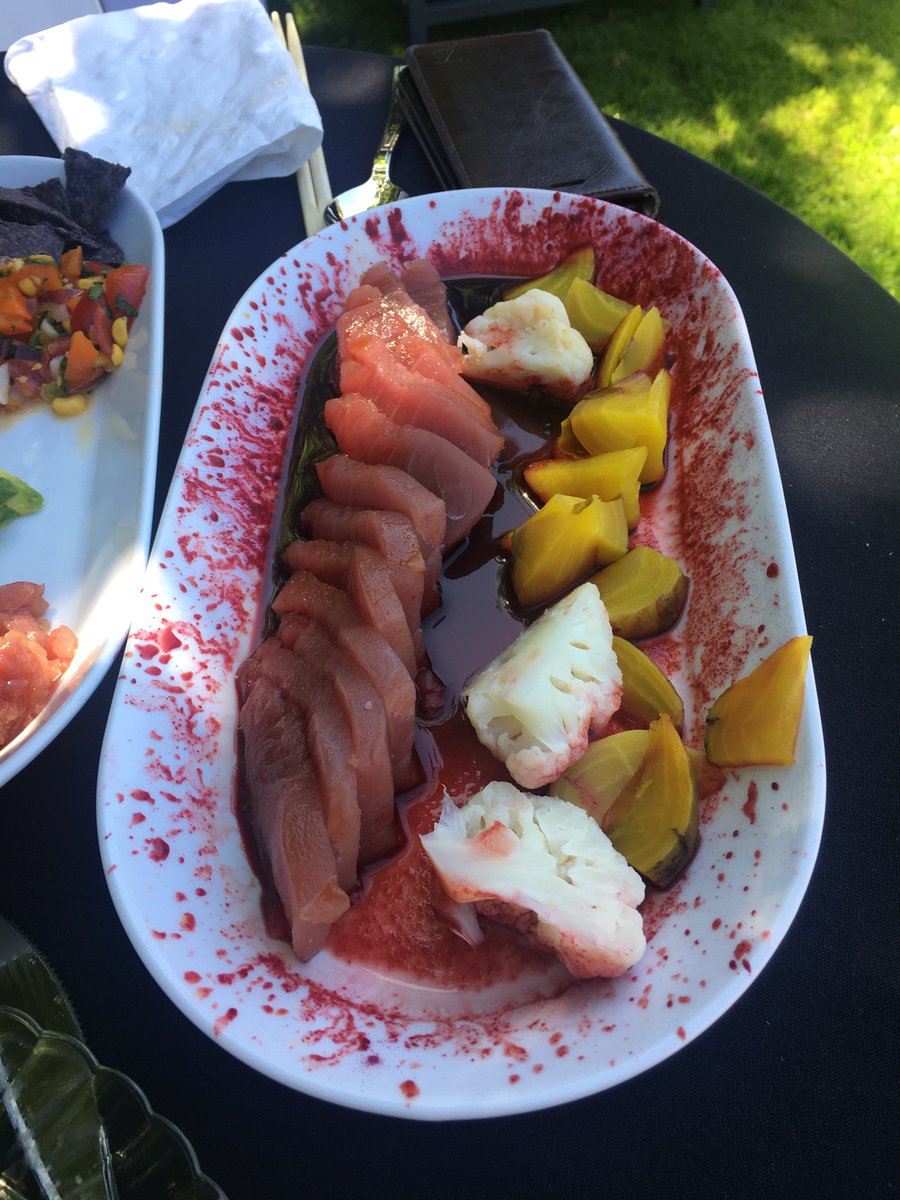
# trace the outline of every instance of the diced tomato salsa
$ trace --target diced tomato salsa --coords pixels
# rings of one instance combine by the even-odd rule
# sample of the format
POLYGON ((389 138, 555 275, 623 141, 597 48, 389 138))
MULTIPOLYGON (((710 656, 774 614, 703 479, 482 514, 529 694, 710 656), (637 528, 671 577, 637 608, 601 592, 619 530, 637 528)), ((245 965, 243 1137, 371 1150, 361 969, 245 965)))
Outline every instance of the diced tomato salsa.
POLYGON ((0 412, 11 412, 36 403, 48 402, 59 412, 74 412, 72 397, 83 397, 122 363, 129 333, 143 301, 149 277, 148 267, 138 264, 113 265, 85 260, 80 246, 55 259, 48 254, 0 260, 0 412))

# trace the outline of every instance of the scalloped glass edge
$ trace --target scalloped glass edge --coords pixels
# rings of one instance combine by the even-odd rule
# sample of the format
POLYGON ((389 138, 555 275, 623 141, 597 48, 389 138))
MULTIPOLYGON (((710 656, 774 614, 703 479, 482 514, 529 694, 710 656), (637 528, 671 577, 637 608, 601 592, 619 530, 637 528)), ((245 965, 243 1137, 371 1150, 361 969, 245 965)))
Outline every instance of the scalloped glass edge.
POLYGON ((122 1072, 101 1065, 86 1046, 69 1035, 46 1031, 23 1011, 0 1004, 0 1194, 14 1197, 78 1195, 83 1200, 107 1196, 126 1200, 133 1195, 163 1194, 170 1200, 228 1200, 217 1184, 202 1172, 191 1144, 176 1126, 153 1110, 142 1090, 122 1072), (74 1144, 72 1119, 78 1118, 96 1122, 96 1144, 80 1155, 74 1144), (54 1089, 41 1088, 39 1106, 33 1107, 24 1093, 23 1076, 31 1072, 41 1086, 52 1075, 54 1089), (65 1120, 65 1136, 52 1137, 54 1125, 65 1120), (42 1190, 35 1192, 17 1190, 33 1179, 42 1190), (69 1182, 78 1192, 57 1188, 70 1170, 69 1182), (44 1151, 51 1143, 55 1149, 53 1161, 44 1151), (83 1173, 86 1162, 94 1173, 86 1178, 83 1173), (10 1152, 10 1133, 18 1146, 10 1152), (165 1175, 154 1183, 152 1174, 165 1175), (132 1181, 139 1191, 131 1191, 132 1181))

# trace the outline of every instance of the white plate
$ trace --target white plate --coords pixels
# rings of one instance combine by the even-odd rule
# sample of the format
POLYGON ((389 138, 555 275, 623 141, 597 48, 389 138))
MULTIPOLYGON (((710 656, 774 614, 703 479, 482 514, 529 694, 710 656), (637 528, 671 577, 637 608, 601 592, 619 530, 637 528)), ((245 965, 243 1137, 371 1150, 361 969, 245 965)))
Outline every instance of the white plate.
POLYGON ((659 1062, 703 1031, 740 996, 770 957, 798 908, 815 860, 824 810, 824 757, 816 695, 810 672, 794 768, 733 771, 724 792, 705 807, 700 851, 678 886, 648 902, 649 949, 639 967, 620 980, 573 984, 553 999, 535 999, 541 980, 468 995, 412 986, 321 954, 305 967, 263 930, 259 888, 246 860, 232 805, 236 712, 233 670, 258 641, 283 462, 305 365, 366 265, 428 255, 444 275, 536 274, 588 239, 599 248, 602 286, 644 304, 659 302, 678 340, 677 375, 691 382, 674 417, 670 469, 638 532, 680 559, 693 581, 687 616, 661 648, 688 705, 687 732, 696 745, 709 698, 804 625, 784 502, 752 353, 735 297, 719 272, 695 249, 655 222, 585 198, 492 190, 419 197, 324 232, 288 252, 248 290, 228 322, 203 389, 154 545, 103 747, 98 798, 102 852, 114 901, 133 943, 162 988, 199 1027, 248 1064, 298 1090, 357 1108, 424 1119, 494 1116, 545 1107, 605 1089, 659 1062))
MULTIPOLYGON (((156 215, 140 194, 126 184, 111 214, 109 228, 130 261, 150 266, 150 282, 122 367, 100 385, 84 415, 62 420, 47 407, 0 419, 0 465, 37 489, 45 497, 41 512, 15 521, 0 531, 0 582, 27 580, 44 584, 51 623, 69 625, 78 637, 78 653, 46 709, 0 752, 0 786, 7 782, 59 734, 99 684, 122 645, 146 563, 151 534, 162 377, 164 246, 156 215)), ((39 157, 0 156, 0 185, 18 187, 63 175, 63 160, 39 157)))

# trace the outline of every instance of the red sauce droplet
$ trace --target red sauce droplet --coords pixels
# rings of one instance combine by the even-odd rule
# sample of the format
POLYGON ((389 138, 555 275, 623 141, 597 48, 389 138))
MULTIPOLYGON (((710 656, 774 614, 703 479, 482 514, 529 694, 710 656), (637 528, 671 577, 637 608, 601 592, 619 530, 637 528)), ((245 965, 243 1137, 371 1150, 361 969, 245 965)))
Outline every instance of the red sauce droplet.
POLYGON ((777 563, 771 562, 767 568, 766 573, 768 578, 773 579, 778 577, 779 573, 779 567, 777 563))
POLYGON ((402 1093, 407 1100, 412 1100, 419 1096, 420 1090, 417 1084, 411 1080, 405 1080, 399 1085, 402 1093))
POLYGON ((153 861, 160 862, 165 861, 169 855, 170 849, 167 843, 163 838, 156 838, 146 839, 146 843, 150 857, 153 861))

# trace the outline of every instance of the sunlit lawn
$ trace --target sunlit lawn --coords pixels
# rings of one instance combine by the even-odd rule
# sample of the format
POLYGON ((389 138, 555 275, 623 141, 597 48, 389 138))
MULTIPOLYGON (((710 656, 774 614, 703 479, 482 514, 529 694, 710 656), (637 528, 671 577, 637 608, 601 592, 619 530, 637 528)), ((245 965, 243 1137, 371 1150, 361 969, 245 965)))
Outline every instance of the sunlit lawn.
MULTIPOLYGON (((431 28, 430 40, 536 27, 549 29, 601 107, 690 150, 762 191, 820 231, 900 299, 900 7, 890 0, 717 0, 714 8, 701 8, 691 0, 585 0, 571 5, 431 28)), ((406 9, 401 0, 293 0, 302 36, 308 43, 401 53, 409 41, 406 9)))

